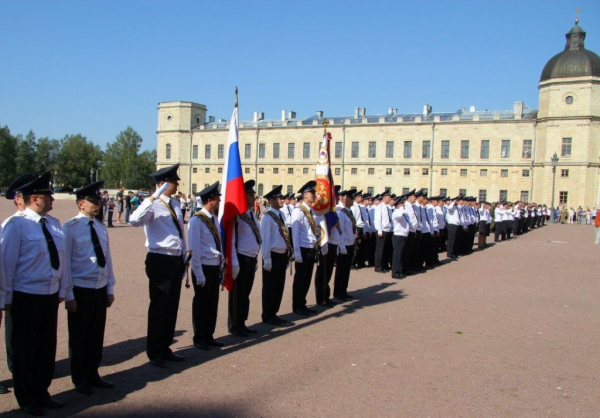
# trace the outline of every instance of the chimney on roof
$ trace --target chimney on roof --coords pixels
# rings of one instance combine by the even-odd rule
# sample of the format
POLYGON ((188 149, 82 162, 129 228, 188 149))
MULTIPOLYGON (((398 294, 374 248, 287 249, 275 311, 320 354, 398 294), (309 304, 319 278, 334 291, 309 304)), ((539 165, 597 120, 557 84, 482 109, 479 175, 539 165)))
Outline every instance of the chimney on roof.
POLYGON ((476 112, 476 107, 474 106, 470 106, 469 108, 469 112, 476 112))
POLYGON ((264 120, 264 112, 254 112, 254 122, 258 122, 259 121, 264 120))
POLYGON ((514 104, 513 110, 515 119, 522 119, 523 115, 524 106, 524 102, 522 101, 515 101, 514 104))
POLYGON ((289 111, 288 116, 289 119, 295 119, 296 117, 296 112, 294 111, 289 111))
POLYGON ((355 107, 354 114, 354 118, 358 118, 359 117, 360 109, 359 107, 355 107))
POLYGON ((423 115, 426 116, 431 114, 432 112, 432 106, 425 104, 423 108, 423 115))
POLYGON ((366 117, 366 108, 360 108, 360 116, 364 117, 365 115, 366 117))
POLYGON ((393 116, 397 115, 397 113, 398 109, 396 108, 388 108, 388 115, 393 116))
POLYGON ((212 123, 216 122, 215 121, 215 117, 213 116, 209 116, 209 121, 207 122, 212 123))
POLYGON ((319 118, 323 118, 323 112, 322 110, 318 110, 317 113, 317 117, 319 118))
POLYGON ((285 121, 286 119, 286 112, 287 114, 286 110, 282 110, 281 117, 281 121, 285 121))

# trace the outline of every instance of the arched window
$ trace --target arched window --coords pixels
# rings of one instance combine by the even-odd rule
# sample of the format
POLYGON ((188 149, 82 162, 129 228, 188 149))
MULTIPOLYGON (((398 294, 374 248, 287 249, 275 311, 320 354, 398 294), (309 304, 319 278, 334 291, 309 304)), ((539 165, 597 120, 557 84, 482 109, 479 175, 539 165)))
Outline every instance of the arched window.
POLYGON ((171 159, 171 144, 166 144, 166 159, 171 159))

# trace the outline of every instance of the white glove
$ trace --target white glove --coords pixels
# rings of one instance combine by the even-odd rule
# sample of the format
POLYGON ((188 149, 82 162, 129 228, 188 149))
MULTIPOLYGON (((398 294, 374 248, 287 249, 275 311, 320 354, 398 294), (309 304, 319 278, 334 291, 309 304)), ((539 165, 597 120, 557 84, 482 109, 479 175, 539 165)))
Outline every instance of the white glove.
POLYGON ((234 280, 236 279, 239 273, 240 269, 240 267, 238 266, 232 266, 232 275, 234 280))
POLYGON ((345 245, 341 244, 339 247, 340 251, 340 254, 346 255, 347 254, 347 250, 345 245))
POLYGON ((263 267, 263 269, 271 273, 272 265, 271 261, 266 261, 268 262, 264 262, 263 267))
POLYGON ((295 256, 295 262, 298 263, 302 263, 303 261, 301 256, 297 256, 296 258, 295 256))
POLYGON ((205 276, 201 276, 201 277, 196 276, 196 285, 203 287, 204 286, 206 282, 206 278, 205 276))
POLYGON ((381 232, 379 232, 378 235, 379 238, 382 238, 383 237, 383 233, 381 232))
POLYGON ((156 199, 160 198, 160 197, 163 193, 169 187, 170 183, 166 182, 164 182, 162 186, 157 190, 155 192, 152 196, 153 197, 156 199))
POLYGON ((321 246, 321 254, 324 256, 328 254, 328 244, 324 244, 326 245, 321 246))

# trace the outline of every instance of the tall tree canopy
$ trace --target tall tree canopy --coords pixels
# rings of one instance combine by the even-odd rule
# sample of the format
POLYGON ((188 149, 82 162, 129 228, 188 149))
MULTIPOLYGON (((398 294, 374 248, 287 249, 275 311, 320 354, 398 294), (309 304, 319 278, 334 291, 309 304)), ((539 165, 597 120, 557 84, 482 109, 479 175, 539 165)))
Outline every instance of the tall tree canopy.
POLYGON ((80 134, 74 135, 66 135, 60 142, 60 153, 57 159, 54 176, 57 183, 62 185, 74 187, 80 187, 91 182, 91 170, 96 171, 102 162, 103 154, 99 146, 93 144, 80 134))
POLYGON ((0 127, 0 187, 5 188, 10 184, 16 175, 17 165, 16 166, 17 150, 17 139, 13 136, 12 136, 8 127, 0 127))

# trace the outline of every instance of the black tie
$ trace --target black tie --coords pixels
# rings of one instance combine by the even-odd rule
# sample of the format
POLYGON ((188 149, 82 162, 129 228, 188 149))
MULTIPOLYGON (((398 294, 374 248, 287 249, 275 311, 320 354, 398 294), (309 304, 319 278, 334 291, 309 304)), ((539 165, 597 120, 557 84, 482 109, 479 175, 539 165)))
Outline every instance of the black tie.
POLYGON ((46 226, 46 218, 40 218, 40 222, 42 225, 42 230, 46 240, 50 257, 51 265, 54 270, 58 270, 60 266, 60 262, 58 253, 57 248, 54 241, 52 236, 46 226))
POLYGON ((105 267, 106 263, 105 257, 101 246, 99 240, 97 233, 93 226, 93 220, 90 220, 89 223, 91 234, 91 238, 97 260, 98 265, 103 268, 105 267))
POLYGON ((172 215, 172 219, 178 231, 180 239, 183 239, 183 233, 181 229, 180 225, 177 218, 176 219, 176 214, 172 205, 171 199, 170 198, 168 204, 171 210, 172 215))

